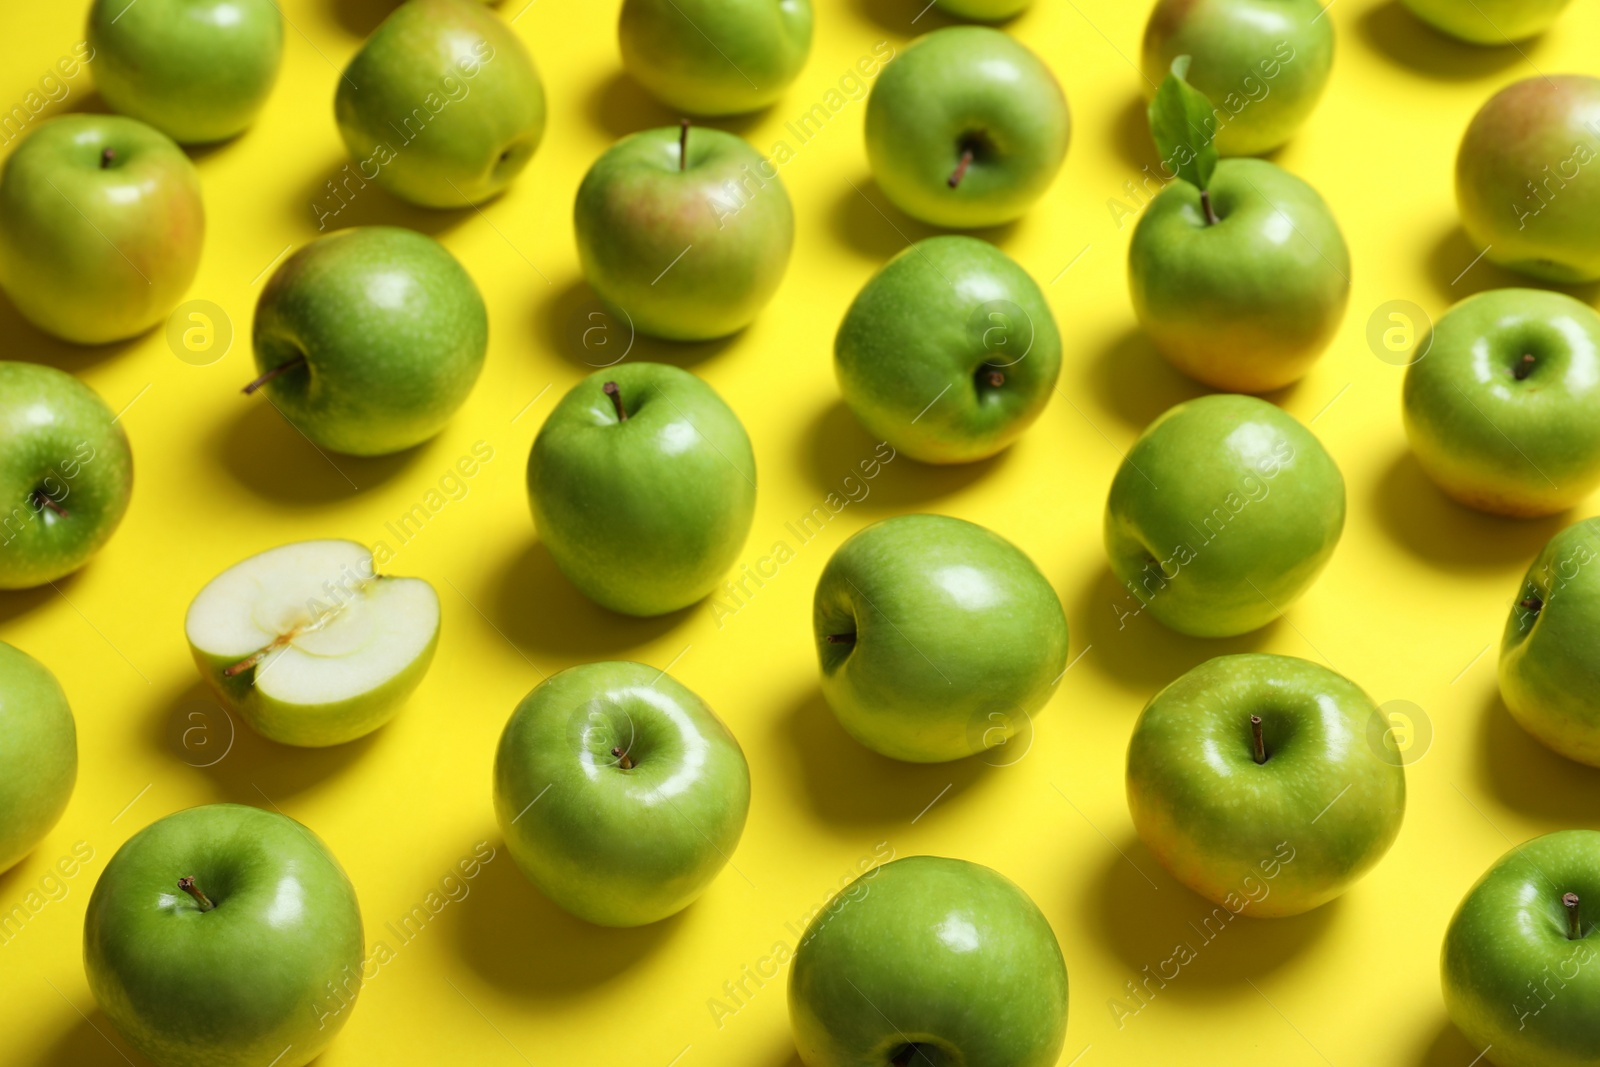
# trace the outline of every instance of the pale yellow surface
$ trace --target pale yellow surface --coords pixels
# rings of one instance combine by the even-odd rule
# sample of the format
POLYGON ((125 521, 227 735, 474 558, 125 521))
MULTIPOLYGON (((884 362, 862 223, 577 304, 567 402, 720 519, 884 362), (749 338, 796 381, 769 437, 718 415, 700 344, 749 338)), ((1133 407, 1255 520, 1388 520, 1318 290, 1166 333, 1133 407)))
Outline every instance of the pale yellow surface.
MULTIPOLYGON (((502 10, 538 57, 551 103, 547 140, 511 192, 478 212, 420 213, 368 188, 336 221, 413 225, 442 239, 479 281, 491 312, 489 364, 469 402, 438 440, 391 460, 325 459, 240 384, 253 376, 247 333, 263 277, 282 252, 316 236, 311 205, 345 160, 331 112, 337 72, 388 6, 380 0, 283 0, 290 28, 283 77, 260 122, 236 142, 198 155, 210 227, 192 295, 226 308, 236 335, 227 357, 202 368, 177 360, 160 332, 105 349, 73 350, 39 336, 0 300, 4 357, 45 361, 78 373, 124 414, 138 469, 132 509, 109 547, 58 591, 0 595, 0 634, 55 669, 78 715, 80 782, 61 825, 0 883, 0 911, 25 902, 57 860, 83 840, 95 858, 0 951, 0 1063, 114 1065, 126 1055, 90 998, 80 963, 81 917, 94 880, 126 837, 167 812, 215 800, 274 806, 315 828, 344 863, 358 889, 369 938, 394 948, 322 1064, 562 1064, 794 1067, 781 974, 718 1020, 708 1003, 795 933, 841 881, 876 854, 947 853, 994 866, 1024 886, 1054 923, 1071 973, 1071 1014, 1064 1063, 1467 1067, 1477 1053, 1447 1024, 1438 988, 1437 953, 1448 916, 1470 883, 1512 843, 1551 829, 1596 824, 1600 775, 1545 752, 1511 723, 1495 692, 1493 648, 1521 571, 1564 518, 1522 524, 1471 514, 1443 500, 1408 457, 1398 415, 1401 370, 1374 357, 1364 338, 1368 315, 1387 300, 1410 299, 1431 313, 1508 277, 1472 260, 1450 193, 1455 143, 1473 111, 1495 88, 1536 72, 1597 72, 1600 7, 1580 0, 1543 41, 1487 52, 1445 43, 1388 1, 1340 0, 1329 10, 1339 41, 1323 104, 1277 160, 1319 188, 1345 229, 1355 269, 1345 327, 1313 374, 1278 399, 1321 437, 1347 478, 1350 520, 1331 566, 1286 620, 1237 641, 1186 640, 1141 617, 1119 631, 1100 538, 1101 508, 1120 453, 1159 411, 1202 390, 1163 365, 1137 334, 1123 274, 1127 238, 1107 207, 1150 158, 1135 66, 1144 4, 1043 0, 1010 27, 1058 72, 1077 121, 1066 166, 1043 204, 994 238, 1046 287, 1066 344, 1059 393, 1026 438, 998 460, 947 471, 896 459, 808 545, 784 528, 833 493, 872 445, 839 403, 830 366, 832 334, 851 297, 880 263, 926 231, 886 205, 867 174, 857 100, 804 145, 786 129, 881 40, 898 45, 941 22, 917 0, 821 0, 815 49, 801 78, 768 114, 725 124, 768 152, 782 138, 796 153, 781 172, 797 211, 797 247, 784 285, 757 324, 728 343, 679 348, 640 340, 627 358, 676 360, 706 377, 745 420, 757 453, 761 490, 746 562, 786 540, 797 554, 743 608, 719 621, 706 605, 660 621, 628 621, 592 607, 559 577, 531 530, 522 479, 529 443, 559 394, 620 346, 584 348, 591 299, 578 272, 569 214, 587 165, 619 135, 673 120, 622 74, 615 46, 616 3, 507 0, 502 10), (1235 922, 1119 1030, 1107 1002, 1186 939, 1208 907, 1165 875, 1134 835, 1123 796, 1124 744, 1144 700, 1210 655, 1257 649, 1310 657, 1349 675, 1380 701, 1411 700, 1432 720, 1433 748, 1409 772, 1410 810, 1393 852, 1342 900, 1296 920, 1235 922), (506 716, 542 674, 607 657, 661 665, 708 700, 738 734, 752 765, 754 804, 734 865, 681 917, 635 932, 594 929, 555 910, 518 873, 497 837, 489 793, 492 752, 506 716), (808 627, 813 584, 832 550, 867 521, 918 509, 953 514, 991 526, 1033 555, 1068 608, 1074 661, 1024 757, 1006 767, 897 765, 850 742, 820 700, 808 627), (226 723, 185 718, 207 706, 182 638, 183 610, 202 583, 240 558, 281 542, 319 536, 387 542, 391 572, 429 578, 445 612, 437 661, 405 711, 374 737, 327 752, 274 747, 241 729, 226 757, 226 723), (494 458, 404 546, 385 525, 413 507, 478 440, 494 458), (494 860, 406 944, 389 931, 483 840, 494 860)), ((82 3, 8 3, 0 20, 0 104, 7 109, 80 40, 82 3)), ((86 71, 54 111, 100 107, 86 71)))

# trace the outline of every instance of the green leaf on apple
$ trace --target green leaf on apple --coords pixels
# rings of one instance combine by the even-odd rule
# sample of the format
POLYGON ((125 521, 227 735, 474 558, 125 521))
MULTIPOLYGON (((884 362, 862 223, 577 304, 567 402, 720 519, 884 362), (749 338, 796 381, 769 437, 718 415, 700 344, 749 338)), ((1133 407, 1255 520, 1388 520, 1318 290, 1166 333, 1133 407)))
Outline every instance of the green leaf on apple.
POLYGON ((1163 80, 1147 110, 1151 133, 1166 167, 1176 172, 1177 176, 1205 192, 1218 162, 1218 151, 1215 144, 1216 130, 1212 104, 1204 94, 1186 82, 1191 56, 1181 55, 1173 60, 1168 76, 1163 80))

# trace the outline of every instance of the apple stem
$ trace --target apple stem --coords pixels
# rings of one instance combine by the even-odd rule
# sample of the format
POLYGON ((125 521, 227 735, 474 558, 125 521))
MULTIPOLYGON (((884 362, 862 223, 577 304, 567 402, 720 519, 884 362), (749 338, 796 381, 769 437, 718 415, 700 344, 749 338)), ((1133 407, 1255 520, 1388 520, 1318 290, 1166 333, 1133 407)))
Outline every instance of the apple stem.
POLYGON ((243 388, 242 393, 250 395, 278 376, 296 367, 304 366, 307 362, 304 354, 300 354, 290 360, 271 369, 261 375, 243 388))
POLYGON ((1533 366, 1536 361, 1532 354, 1524 354, 1518 364, 1514 367, 1513 372, 1514 377, 1518 380, 1525 380, 1531 372, 1533 366))
POLYGON ((853 633, 846 633, 842 634, 828 634, 825 639, 827 643, 834 644, 842 644, 853 645, 856 641, 856 635, 853 633))
POLYGON ((1569 892, 1562 897, 1562 902, 1567 912, 1568 922, 1568 940, 1580 940, 1583 936, 1579 909, 1580 900, 1577 894, 1569 892))
POLYGON ((614 747, 611 751, 611 755, 618 759, 618 764, 620 768, 626 770, 633 769, 635 765, 628 752, 620 747, 614 747))
POLYGON ((1253 759, 1256 764, 1263 764, 1268 760, 1264 742, 1261 717, 1257 715, 1251 715, 1250 720, 1254 749, 1253 759))
POLYGON ((33 502, 38 507, 47 507, 56 514, 64 519, 69 513, 56 501, 44 491, 36 489, 32 495, 33 502))
POLYGON ((680 136, 679 141, 680 153, 679 166, 680 172, 686 170, 687 162, 687 145, 690 121, 686 118, 680 120, 680 136))
POLYGON ((1208 225, 1215 225, 1220 221, 1212 205, 1210 197, 1209 190, 1201 189, 1199 195, 1200 202, 1208 225))
POLYGON ((116 152, 111 148, 107 147, 102 151, 100 159, 100 169, 109 169, 116 158, 116 152))
POLYGON ((178 880, 178 887, 194 899, 203 913, 214 909, 215 905, 197 885, 194 877, 183 877, 178 880))
POLYGON ((974 159, 973 151, 969 148, 963 150, 959 163, 948 179, 948 186, 953 189, 958 186, 974 159))
POLYGON ((628 416, 620 396, 620 389, 616 382, 608 381, 603 386, 603 392, 611 399, 619 421, 627 421, 628 416))

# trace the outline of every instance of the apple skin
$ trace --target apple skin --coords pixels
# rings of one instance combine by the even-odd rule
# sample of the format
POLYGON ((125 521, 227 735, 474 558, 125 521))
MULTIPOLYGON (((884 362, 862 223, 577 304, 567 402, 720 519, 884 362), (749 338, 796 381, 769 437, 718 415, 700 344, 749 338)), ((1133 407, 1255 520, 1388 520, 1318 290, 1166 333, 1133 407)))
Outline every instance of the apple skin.
POLYGON ((0 642, 0 874, 14 866, 38 844, 59 821, 73 792, 77 774, 77 749, 75 720, 63 690, 52 673, 34 658, 4 642, 0 642))
POLYGON ((108 862, 89 900, 84 930, 84 965, 90 988, 102 1011, 130 1045, 161 1067, 301 1067, 323 1052, 345 1023, 361 981, 365 939, 355 890, 334 856, 310 830, 286 816, 243 805, 213 804, 180 811, 151 824, 129 839, 108 862), (189 876, 216 906, 206 912, 175 883, 189 876))
POLYGON ((794 239, 794 217, 790 200, 776 168, 741 138, 711 127, 688 129, 686 158, 680 166, 681 128, 659 128, 630 135, 609 148, 586 172, 575 199, 574 220, 579 257, 584 275, 601 300, 641 333, 670 340, 699 341, 727 336, 750 324, 773 296, 786 271, 794 239))
POLYGON ((1480 510, 1517 517, 1536 517, 1564 511, 1581 502, 1600 482, 1600 314, 1565 294, 1533 289, 1499 289, 1476 294, 1456 304, 1438 320, 1417 349, 1427 354, 1408 368, 1401 397, 1405 429, 1418 464, 1443 491, 1461 503, 1480 510))
POLYGON ((23 317, 44 332, 75 344, 96 345, 133 337, 162 322, 188 289, 197 271, 205 230, 205 216, 196 168, 172 140, 144 123, 123 116, 70 114, 41 123, 13 150, 0 171, 0 284, 23 317), (107 150, 114 154, 110 165, 101 165, 107 150))
POLYGON ((519 869, 554 903, 589 923, 630 928, 658 921, 685 909, 710 885, 736 850, 747 816, 750 794, 749 769, 737 739, 698 696, 656 668, 632 662, 600 662, 569 668, 543 681, 519 704, 502 734, 493 771, 497 820, 519 869), (633 765, 624 769, 616 749, 622 749, 633 765))
POLYGON ((1405 809, 1404 767, 1381 759, 1366 740, 1377 707, 1359 687, 1332 671, 1303 659, 1269 654, 1244 654, 1212 658, 1171 683, 1150 701, 1135 724, 1127 755, 1127 797, 1134 825, 1142 841, 1177 881, 1236 914, 1279 918, 1311 910, 1342 894, 1382 858, 1397 837, 1405 809), (1250 716, 1260 716, 1267 760, 1255 764, 1250 716))
POLYGON ((673 109, 695 115, 717 116, 747 113, 776 103, 803 68, 812 45, 813 13, 810 0, 624 0, 619 21, 619 43, 623 67, 655 97, 673 109))
POLYGON ((1051 70, 1028 48, 999 30, 978 25, 941 28, 918 38, 881 71, 869 94, 865 123, 867 155, 873 176, 883 194, 906 214, 936 226, 965 229, 1000 225, 1021 217, 1049 188, 1066 155, 1071 127, 1067 101, 1051 70), (969 148, 974 158, 954 188, 949 183, 969 148))
POLYGON ((1600 280, 1600 168, 1593 165, 1600 150, 1600 78, 1584 75, 1538 76, 1513 83, 1492 96, 1473 117, 1464 134, 1456 159, 1455 190, 1462 226, 1490 262, 1547 282, 1571 284, 1600 280))
POLYGON ((1530 566, 1508 615, 1500 649, 1499 682, 1501 695, 1514 720, 1543 744, 1564 757, 1600 767, 1600 650, 1596 641, 1600 627, 1600 519, 1590 518, 1557 532, 1530 566))
POLYGON ((1224 156, 1260 155, 1287 142, 1314 110, 1326 86, 1334 53, 1334 29, 1317 0, 1159 0, 1147 23, 1140 53, 1147 97, 1152 96, 1178 55, 1192 56, 1186 81, 1205 94, 1226 120, 1216 134, 1217 150, 1224 156))
POLYGON ((1223 637, 1247 633, 1271 622, 1310 586, 1336 548, 1345 518, 1345 486, 1338 467, 1313 435, 1294 418, 1257 397, 1212 394, 1174 407, 1154 421, 1133 445, 1113 479, 1105 515, 1105 541, 1111 568, 1118 580, 1165 626, 1190 636, 1223 637))
POLYGON ((749 439, 737 416, 711 387, 687 371, 665 364, 624 363, 590 375, 573 388, 554 409, 532 444, 527 470, 527 483, 535 527, 558 567, 588 598, 613 611, 634 616, 657 616, 689 606, 709 594, 733 564, 748 535, 753 518, 756 489, 755 461, 749 439), (621 422, 602 386, 615 381, 629 417, 621 422))
POLYGON ((1162 355, 1182 373, 1224 391, 1258 393, 1279 389, 1305 376, 1336 335, 1348 304, 1351 266, 1347 247, 1330 209, 1311 186, 1274 164, 1256 159, 1221 160, 1210 183, 1212 206, 1220 221, 1208 225, 1195 187, 1186 181, 1172 181, 1142 213, 1129 245, 1129 289, 1138 321, 1162 355))
POLYGON ((939 762, 963 758, 1002 742, 1015 731, 1017 718, 1031 718, 1053 694, 1066 663, 1069 631, 1059 599, 1047 579, 1020 549, 981 526, 943 515, 908 515, 879 521, 851 536, 833 555, 819 580, 813 606, 813 633, 820 663, 822 693, 846 732, 867 747, 890 758, 914 762, 939 762), (830 636, 854 635, 850 643, 829 641, 830 636))
POLYGON ((1566 8, 1569 0, 1401 0, 1405 7, 1421 20, 1440 32, 1469 43, 1483 45, 1502 45, 1524 40, 1542 33, 1552 25, 1566 8))
POLYGON ((810 923, 794 955, 788 990, 790 1021, 800 1059, 809 1067, 889 1067, 893 1064, 976 1065, 983 1067, 1055 1067, 1066 1037, 1069 976, 1051 924, 1022 889, 992 869, 960 859, 914 855, 872 869, 838 893, 810 923))
POLYGON ((1047 301, 1029 274, 996 246, 972 237, 951 235, 924 239, 899 253, 867 282, 850 307, 836 335, 834 369, 845 401, 869 433, 922 462, 948 464, 981 460, 1006 448, 1034 422, 1047 404, 1061 369, 1061 337, 1047 301), (997 368, 1005 380, 997 388, 985 377, 997 368))
POLYGON ((30 588, 52 582, 82 567, 112 536, 127 510, 133 482, 132 456, 126 436, 112 411, 92 389, 65 372, 39 364, 0 361, 0 509, 0 589, 30 588), (48 495, 54 506, 45 503, 40 494, 48 495))
POLYGON ((353 57, 340 79, 335 98, 336 122, 350 155, 364 176, 398 198, 429 208, 457 208, 481 203, 503 192, 526 167, 542 140, 546 123, 546 99, 537 68, 518 35, 495 13, 476 0, 407 0, 383 21, 353 57), (420 127, 414 115, 419 110, 429 120, 420 127))
POLYGON ((1600 967, 1596 966, 1595 906, 1600 903, 1600 831, 1572 829, 1542 835, 1511 849, 1469 890, 1449 923, 1441 954, 1441 983, 1448 1016, 1474 1047, 1486 1047, 1485 1059, 1499 1067, 1588 1067, 1600 1060, 1600 1022, 1593 1009, 1600 996, 1600 967), (1582 938, 1568 940, 1568 916, 1561 898, 1569 892, 1578 896, 1582 938))
POLYGON ((448 250, 428 236, 400 227, 362 227, 332 233, 301 248, 277 269, 258 301, 253 331, 256 368, 264 374, 301 357, 305 363, 277 375, 263 387, 280 413, 316 444, 336 452, 365 456, 384 455, 412 447, 438 434, 469 395, 481 371, 488 346, 487 310, 475 282, 448 250))
POLYGON ((124 0, 95 0, 88 15, 87 41, 96 57, 91 65, 97 90, 114 110, 145 121, 182 144, 203 144, 221 141, 239 134, 253 122, 276 82, 283 50, 283 20, 274 0, 143 0, 135 6, 124 0))
POLYGON ((954 17, 986 22, 998 22, 1014 17, 1030 6, 1031 0, 934 0, 934 6, 945 13, 954 17))

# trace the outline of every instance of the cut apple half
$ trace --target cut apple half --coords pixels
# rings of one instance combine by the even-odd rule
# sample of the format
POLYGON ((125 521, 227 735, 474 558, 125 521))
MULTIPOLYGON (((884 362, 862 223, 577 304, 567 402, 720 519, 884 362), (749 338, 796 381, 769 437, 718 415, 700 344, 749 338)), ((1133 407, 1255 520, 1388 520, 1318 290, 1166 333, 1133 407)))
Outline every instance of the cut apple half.
POLYGON ((285 744, 314 747, 338 744, 363 736, 387 722, 426 673, 437 644, 441 613, 437 593, 426 580, 376 575, 370 550, 356 542, 318 539, 281 546, 248 558, 218 575, 199 592, 188 610, 185 626, 189 646, 203 676, 224 703, 264 736, 285 744))

